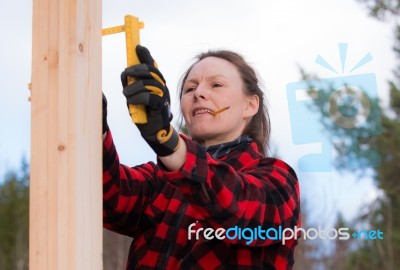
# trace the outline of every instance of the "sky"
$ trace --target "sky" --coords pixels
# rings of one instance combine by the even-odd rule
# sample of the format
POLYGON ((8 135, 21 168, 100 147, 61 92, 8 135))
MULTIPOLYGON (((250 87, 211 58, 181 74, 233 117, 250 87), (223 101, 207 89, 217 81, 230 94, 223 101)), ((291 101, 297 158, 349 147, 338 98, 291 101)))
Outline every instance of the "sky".
MULTIPOLYGON (((290 0, 276 1, 254 0, 209 0, 197 1, 159 0, 103 1, 103 27, 122 25, 124 16, 129 14, 139 17, 145 24, 140 37, 142 45, 148 47, 167 81, 171 94, 175 125, 179 115, 179 103, 176 96, 179 79, 196 54, 211 49, 230 49, 241 53, 258 72, 262 79, 268 101, 272 127, 272 144, 281 158, 290 164, 296 171, 300 180, 302 197, 307 201, 320 225, 329 224, 338 210, 342 211, 347 218, 355 217, 360 206, 374 199, 377 193, 370 178, 358 179, 356 175, 342 174, 334 170, 327 172, 301 172, 297 161, 306 154, 321 151, 318 143, 298 145, 294 144, 286 90, 288 84, 300 81, 299 66, 323 78, 349 75, 348 68, 336 74, 314 62, 318 54, 337 70, 341 70, 338 44, 347 43, 347 67, 354 66, 367 52, 373 56, 371 61, 357 70, 357 74, 375 74, 378 94, 384 105, 387 100, 387 81, 391 78, 394 65, 392 25, 387 22, 380 22, 368 16, 366 10, 354 0, 321 1, 315 0, 290 0)), ((1 129, 0 152, 0 175, 11 169, 18 169, 22 157, 30 158, 30 109, 28 85, 31 79, 32 1, 19 0, 0 2, 0 26, 2 37, 0 44, 0 125, 1 129)), ((103 92, 107 95, 109 106, 108 120, 122 162, 131 166, 156 159, 154 155, 143 141, 128 115, 119 78, 121 72, 125 67, 125 43, 123 33, 103 37, 103 92)), ((309 119, 301 119, 306 123, 309 119)))

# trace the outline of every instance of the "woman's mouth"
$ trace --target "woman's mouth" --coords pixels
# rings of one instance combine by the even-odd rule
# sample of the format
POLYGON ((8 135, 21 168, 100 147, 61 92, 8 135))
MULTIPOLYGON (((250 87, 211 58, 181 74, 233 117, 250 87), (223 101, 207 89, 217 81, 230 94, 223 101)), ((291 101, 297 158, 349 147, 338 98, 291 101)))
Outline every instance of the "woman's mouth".
POLYGON ((214 115, 213 113, 215 112, 209 109, 203 108, 200 109, 198 109, 194 110, 192 115, 195 116, 201 114, 209 114, 214 115))
POLYGON ((197 109, 193 111, 193 116, 195 116, 201 114, 210 114, 215 117, 216 115, 225 111, 229 109, 231 107, 229 106, 218 109, 219 110, 214 111, 210 109, 205 108, 197 109))

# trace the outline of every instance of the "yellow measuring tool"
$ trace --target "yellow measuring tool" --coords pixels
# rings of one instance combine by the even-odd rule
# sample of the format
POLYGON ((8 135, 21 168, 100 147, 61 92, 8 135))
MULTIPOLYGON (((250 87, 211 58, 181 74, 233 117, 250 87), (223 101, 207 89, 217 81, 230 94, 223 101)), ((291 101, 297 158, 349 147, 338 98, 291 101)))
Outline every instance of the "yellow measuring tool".
MULTIPOLYGON (((140 45, 139 30, 144 27, 144 22, 139 22, 138 18, 130 15, 125 15, 125 24, 120 26, 106 28, 102 30, 102 35, 108 35, 123 32, 125 32, 126 42, 126 47, 127 63, 128 67, 140 63, 136 53, 136 47, 139 43, 140 45)), ((133 122, 141 124, 147 123, 147 117, 146 110, 144 105, 129 105, 129 111, 133 122)), ((128 85, 134 82, 134 78, 128 77, 128 85)))

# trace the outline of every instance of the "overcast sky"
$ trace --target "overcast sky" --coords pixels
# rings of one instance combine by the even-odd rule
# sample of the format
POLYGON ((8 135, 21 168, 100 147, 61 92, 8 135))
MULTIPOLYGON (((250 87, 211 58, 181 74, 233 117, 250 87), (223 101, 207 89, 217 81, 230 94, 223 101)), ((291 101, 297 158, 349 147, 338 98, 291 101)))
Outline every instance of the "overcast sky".
MULTIPOLYGON (((209 0, 197 1, 159 0, 135 1, 103 1, 103 28, 122 24, 125 15, 129 14, 139 17, 146 25, 141 32, 141 43, 150 49, 167 81, 172 97, 175 119, 179 114, 179 105, 175 94, 180 77, 196 54, 205 50, 219 48, 231 49, 243 54, 263 78, 272 121, 272 142, 281 157, 295 168, 301 181, 302 195, 312 203, 319 202, 315 212, 325 217, 320 223, 329 222, 331 214, 338 210, 345 210, 345 215, 349 217, 355 214, 358 206, 376 196, 370 179, 357 180, 351 175, 340 175, 336 172, 318 173, 305 173, 298 170, 297 159, 306 154, 318 150, 318 145, 293 145, 286 91, 286 85, 300 80, 298 65, 323 78, 339 76, 313 62, 321 54, 336 70, 341 70, 338 43, 348 43, 347 61, 348 67, 353 66, 368 52, 374 60, 357 70, 355 74, 374 73, 377 79, 379 96, 385 102, 387 95, 386 81, 392 77, 391 71, 394 66, 392 47, 392 26, 368 17, 366 10, 355 1, 349 0, 324 1, 312 0, 271 1, 259 0, 209 0)), ((0 44, 0 78, 1 82, 0 115, 1 138, 0 143, 0 176, 8 169, 18 168, 23 154, 29 159, 30 151, 30 108, 28 86, 31 74, 31 42, 32 0, 19 0, 0 2, 0 26, 2 36, 0 44)), ((130 166, 156 158, 138 134, 127 113, 119 79, 120 73, 125 66, 125 43, 123 34, 103 37, 103 89, 109 101, 109 122, 122 161, 130 166)), ((346 68, 341 76, 346 75, 346 68)))

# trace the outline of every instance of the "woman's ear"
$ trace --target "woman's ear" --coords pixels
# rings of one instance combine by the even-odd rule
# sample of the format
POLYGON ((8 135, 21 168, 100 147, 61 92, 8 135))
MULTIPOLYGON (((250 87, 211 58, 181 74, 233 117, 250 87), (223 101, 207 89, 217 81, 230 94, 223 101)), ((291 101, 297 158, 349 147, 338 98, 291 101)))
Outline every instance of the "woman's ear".
POLYGON ((247 101, 244 113, 244 118, 252 117, 253 116, 258 112, 259 108, 259 97, 256 95, 251 96, 247 97, 247 101))

